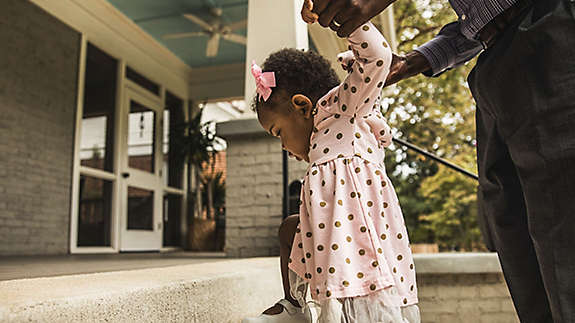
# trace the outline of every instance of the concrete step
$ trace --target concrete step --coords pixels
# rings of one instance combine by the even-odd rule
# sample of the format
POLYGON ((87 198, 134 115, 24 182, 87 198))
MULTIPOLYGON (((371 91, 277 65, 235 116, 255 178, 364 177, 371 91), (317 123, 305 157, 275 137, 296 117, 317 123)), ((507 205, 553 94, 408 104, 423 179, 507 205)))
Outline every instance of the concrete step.
POLYGON ((227 259, 206 263, 158 268, 28 279, 0 281, 0 322, 203 322, 238 322, 247 315, 255 315, 272 304, 283 296, 279 268, 279 260, 276 256, 267 258, 227 259))
MULTIPOLYGON (((68 272, 73 274, 54 277, 35 278, 0 281, 0 322, 193 322, 238 323, 244 317, 257 315, 283 296, 278 258, 216 259, 193 259, 194 263, 176 263, 172 256, 153 263, 149 257, 128 256, 123 262, 119 256, 106 266, 102 264, 94 272, 109 268, 120 271, 89 273, 89 266, 99 258, 54 260, 51 267, 64 272, 61 266, 74 266, 68 272), (116 269, 127 267, 130 261, 137 261, 135 266, 148 265, 157 267, 146 269, 116 269)), ((419 291, 420 308, 423 322, 519 322, 515 313, 504 281, 496 253, 441 253, 414 255, 419 291)), ((27 262, 14 260, 7 266, 0 264, 0 278, 3 268, 13 270, 18 263, 33 266, 33 259, 27 262)), ((50 263, 39 261, 36 266, 50 267, 50 263)), ((32 275, 40 273, 38 269, 29 270, 32 275)))

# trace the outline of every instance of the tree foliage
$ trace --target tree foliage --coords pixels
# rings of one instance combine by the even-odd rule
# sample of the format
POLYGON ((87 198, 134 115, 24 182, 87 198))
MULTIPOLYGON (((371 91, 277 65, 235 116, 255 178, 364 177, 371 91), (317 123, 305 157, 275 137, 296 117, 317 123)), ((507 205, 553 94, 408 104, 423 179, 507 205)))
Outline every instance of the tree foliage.
MULTIPOLYGON (((477 224, 476 189, 477 185, 475 181, 405 148, 394 144, 388 152, 385 164, 399 196, 412 243, 438 243, 442 250, 482 249, 480 234, 477 224)), ((396 131, 395 135, 454 163, 476 174, 475 131, 475 104, 466 83, 467 76, 475 62, 464 65, 444 73, 438 77, 430 78, 421 75, 403 81, 388 89, 384 105, 384 111, 391 125, 396 131)), ((417 1, 396 1, 394 8, 399 54, 405 54, 434 37, 444 25, 457 19, 447 0, 421 0, 417 1)))

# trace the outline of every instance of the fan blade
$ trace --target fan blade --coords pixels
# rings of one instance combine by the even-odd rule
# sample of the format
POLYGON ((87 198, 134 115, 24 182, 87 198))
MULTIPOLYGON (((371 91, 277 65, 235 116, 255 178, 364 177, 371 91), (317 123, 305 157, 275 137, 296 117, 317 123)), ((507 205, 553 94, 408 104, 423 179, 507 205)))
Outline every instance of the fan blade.
POLYGON ((164 39, 177 39, 184 38, 201 36, 208 35, 208 33, 201 31, 203 32, 194 32, 176 33, 164 35, 161 37, 164 39))
POLYGON ((231 31, 241 29, 245 29, 247 26, 247 20, 244 20, 236 22, 226 25, 226 29, 227 28, 231 31))
POLYGON ((209 24, 200 18, 192 14, 184 14, 183 16, 187 19, 202 27, 204 29, 210 32, 214 31, 213 30, 213 26, 209 24))
POLYGON ((207 43, 206 54, 207 57, 213 57, 217 56, 218 52, 219 45, 220 39, 220 34, 216 33, 211 37, 207 43))
POLYGON ((236 43, 244 45, 246 45, 247 41, 247 38, 244 36, 236 34, 231 33, 229 34, 223 34, 222 37, 226 40, 236 43))

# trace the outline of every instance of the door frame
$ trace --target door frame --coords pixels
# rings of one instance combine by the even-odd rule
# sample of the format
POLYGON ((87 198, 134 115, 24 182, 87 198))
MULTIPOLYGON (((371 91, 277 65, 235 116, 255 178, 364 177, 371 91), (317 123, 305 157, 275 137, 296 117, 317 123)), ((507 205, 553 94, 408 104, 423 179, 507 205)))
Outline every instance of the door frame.
MULTIPOLYGON (((126 69, 128 65, 123 57, 116 55, 119 48, 110 48, 97 41, 95 45, 109 55, 117 60, 116 97, 115 104, 116 110, 115 115, 114 152, 114 172, 108 172, 83 166, 80 159, 81 143, 81 130, 83 115, 87 46, 89 39, 86 33, 81 33, 79 62, 78 69, 76 110, 73 163, 72 172, 69 239, 69 252, 73 254, 116 253, 120 252, 120 222, 121 206, 126 202, 121 200, 122 195, 121 166, 121 152, 120 141, 122 109, 126 88, 136 91, 141 95, 154 97, 154 95, 137 84, 126 78, 126 69), (78 243, 79 180, 82 175, 90 176, 111 181, 113 182, 112 205, 110 223, 110 246, 104 247, 78 247, 78 243)), ((165 94, 168 90, 183 100, 184 118, 188 121, 190 112, 189 93, 180 89, 188 87, 187 82, 183 82, 176 91, 172 91, 174 87, 166 88, 165 84, 174 85, 171 74, 161 73, 150 79, 157 82, 160 87, 160 95, 155 97, 164 109, 165 94)), ((182 195, 182 233, 187 229, 187 196, 188 184, 187 168, 184 168, 183 179, 183 187, 179 189, 165 186, 158 196, 171 192, 182 195)), ((160 240, 160 251, 173 251, 173 247, 164 248, 160 240)), ((133 49, 128 48, 125 55, 131 57, 133 49)), ((185 239, 185 235, 182 235, 182 243, 185 239)), ((123 46, 119 52, 124 53, 123 46)), ((160 207, 164 203, 159 203, 160 207)))
POLYGON ((154 95, 129 80, 125 80, 124 94, 120 112, 121 125, 118 130, 120 142, 116 143, 120 146, 120 163, 119 171, 121 175, 119 179, 121 187, 119 221, 119 251, 159 251, 162 246, 162 210, 163 186, 162 167, 163 153, 162 149, 164 98, 163 91, 160 96, 154 95), (153 139, 153 147, 154 169, 152 173, 129 167, 129 141, 130 110, 132 100, 155 112, 153 139), (128 187, 132 187, 152 191, 154 195, 154 205, 152 231, 144 230, 127 230, 128 204, 128 187))
POLYGON ((125 63, 116 57, 113 57, 118 61, 117 72, 116 93, 114 122, 115 132, 114 134, 113 161, 114 172, 109 172, 82 166, 80 157, 81 147, 81 134, 83 115, 85 82, 87 49, 88 41, 86 35, 82 33, 80 44, 80 53, 78 69, 76 123, 74 141, 74 149, 72 179, 72 189, 70 225, 70 253, 77 254, 106 253, 118 253, 118 240, 119 236, 118 227, 119 184, 118 177, 118 161, 119 148, 117 144, 118 140, 119 113, 118 108, 120 105, 123 92, 123 81, 125 74, 125 63), (81 175, 91 176, 96 178, 108 180, 113 182, 112 202, 110 225, 110 246, 94 247, 79 247, 77 244, 78 240, 79 193, 80 191, 79 182, 81 175))

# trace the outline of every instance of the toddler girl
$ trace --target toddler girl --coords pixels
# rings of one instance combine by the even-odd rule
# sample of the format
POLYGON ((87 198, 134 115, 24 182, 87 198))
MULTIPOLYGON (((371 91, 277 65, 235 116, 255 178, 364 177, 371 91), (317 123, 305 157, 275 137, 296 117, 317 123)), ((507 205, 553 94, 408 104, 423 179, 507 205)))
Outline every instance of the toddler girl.
MULTIPOLYGON (((385 39, 371 23, 366 23, 353 32, 348 39, 351 50, 339 55, 338 59, 349 73, 343 83, 338 84, 335 74, 327 62, 317 54, 290 49, 281 50, 269 56, 261 69, 254 64, 251 69, 256 79, 258 94, 254 103, 260 124, 273 135, 279 137, 284 148, 297 158, 310 163, 302 189, 299 219, 288 263, 292 296, 305 308, 307 290, 318 307, 320 322, 420 322, 419 315, 415 272, 406 229, 397 197, 384 168, 384 149, 392 140, 390 129, 380 111, 380 94, 390 68, 392 53, 385 39)), ((256 322, 276 322, 271 319, 256 322)))

